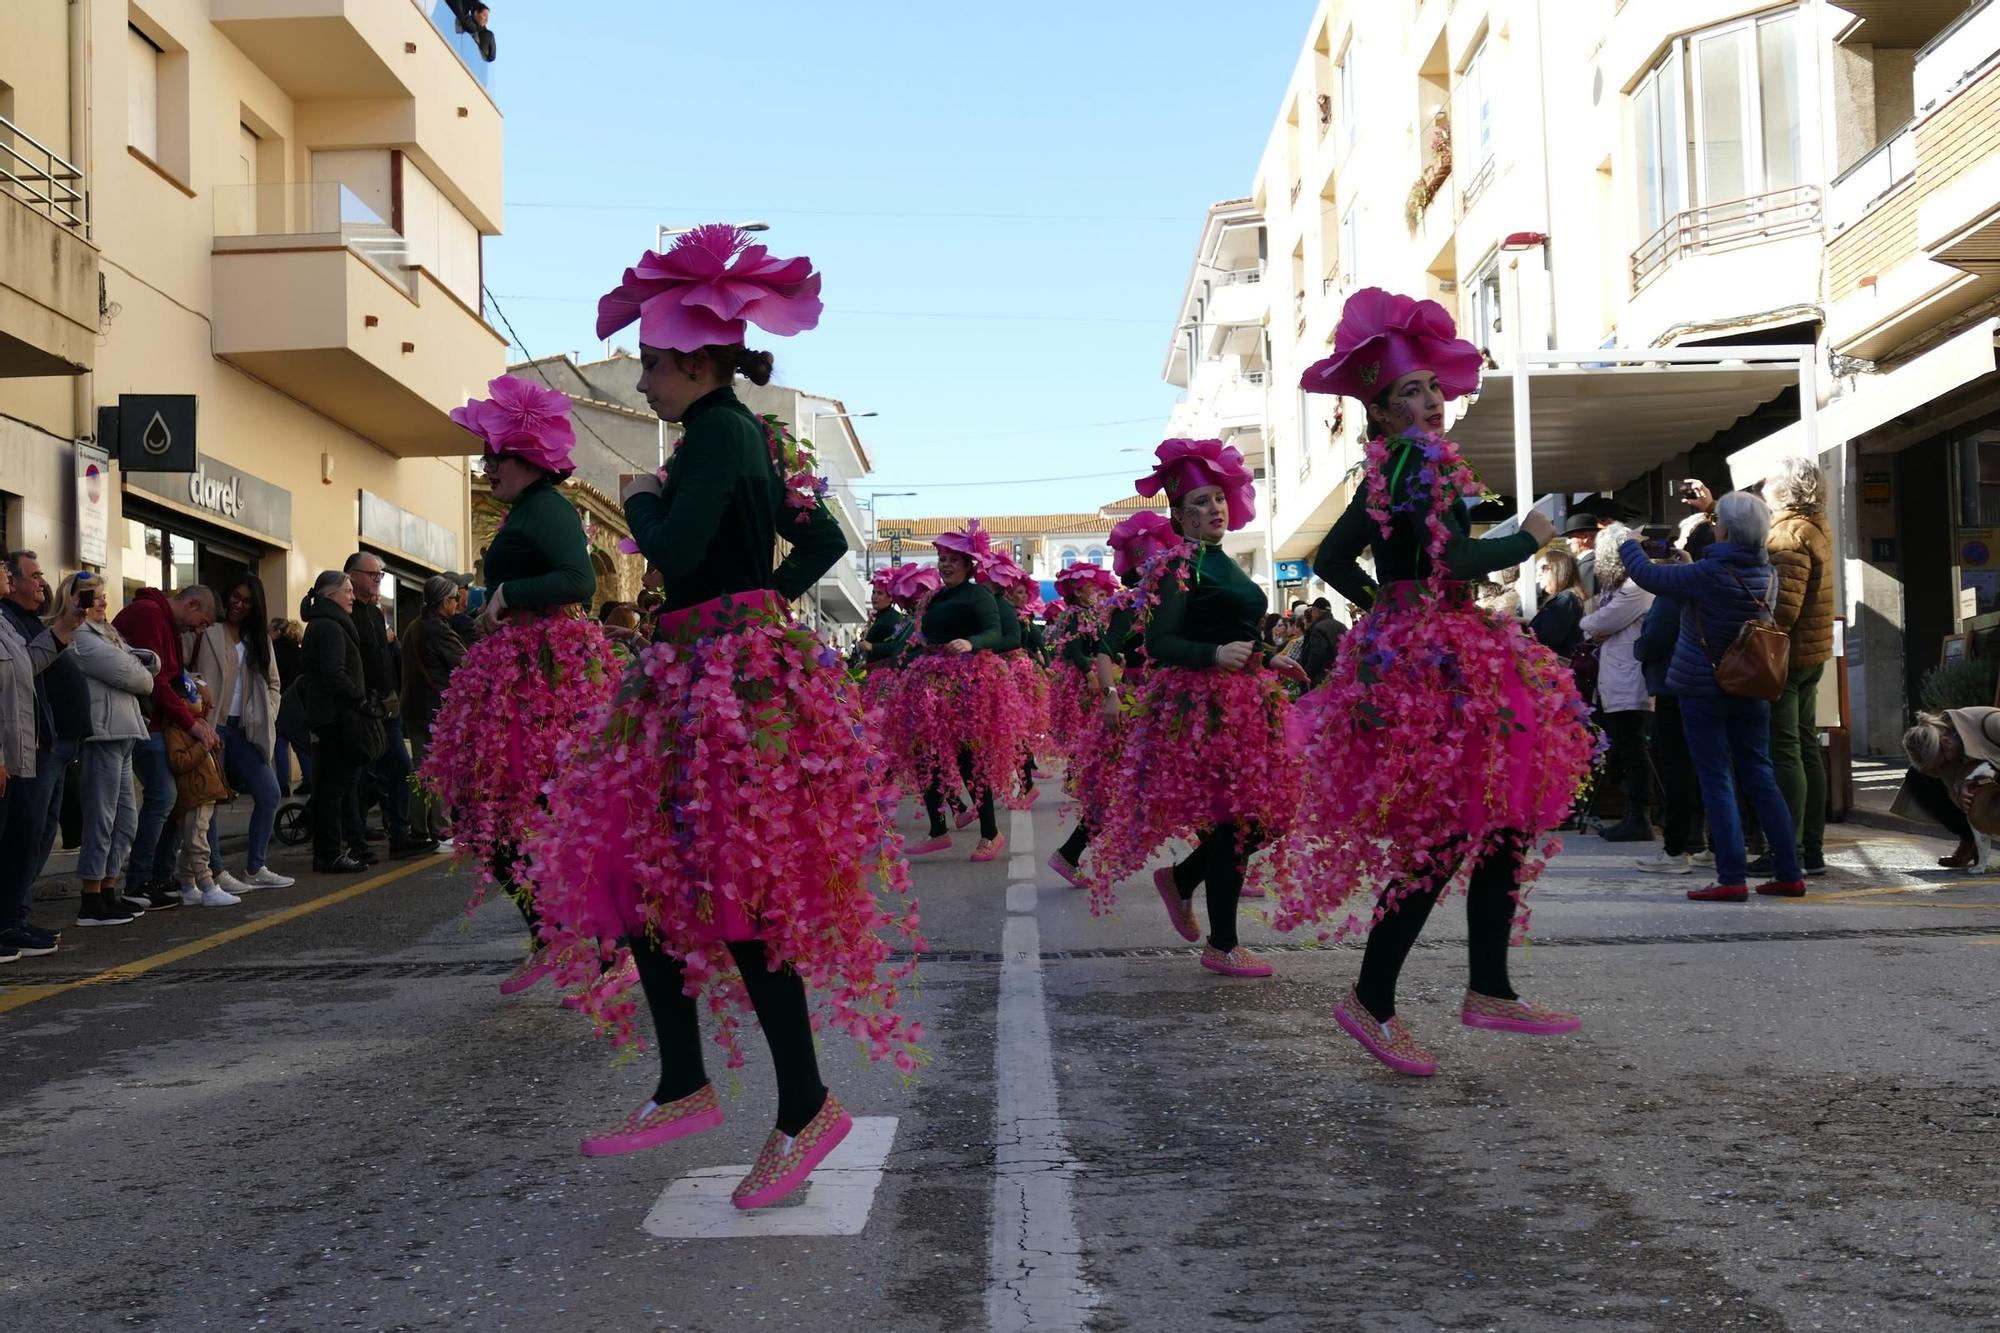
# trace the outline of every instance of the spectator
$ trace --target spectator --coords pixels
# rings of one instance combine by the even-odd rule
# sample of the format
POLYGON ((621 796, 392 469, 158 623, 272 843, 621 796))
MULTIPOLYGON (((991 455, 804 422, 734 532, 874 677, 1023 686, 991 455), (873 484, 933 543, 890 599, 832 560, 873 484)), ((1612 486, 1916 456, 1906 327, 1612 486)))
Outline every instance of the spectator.
POLYGON ((1726 694, 1716 682, 1715 665, 1746 621, 1762 618, 1775 600, 1777 577, 1768 560, 1769 511, 1760 498, 1734 491, 1715 502, 1715 537, 1699 560, 1687 566, 1652 564, 1637 541, 1628 538, 1619 549, 1629 577, 1647 590, 1683 601, 1681 630, 1668 672, 1668 684, 1679 695, 1690 753, 1698 775, 1716 861, 1716 882, 1688 893, 1695 901, 1747 901, 1747 861, 1736 801, 1736 782, 1740 777, 1772 851, 1777 879, 1759 886, 1759 893, 1801 897, 1805 891, 1790 817, 1769 759, 1770 705, 1764 700, 1726 694))
MULTIPOLYGON (((272 617, 269 623, 273 657, 277 668, 281 700, 300 675, 300 658, 304 627, 300 621, 272 617)), ((278 780, 281 797, 288 798, 293 794, 292 778, 293 748, 290 738, 281 731, 276 731, 273 746, 272 766, 278 780)), ((301 774, 308 787, 310 778, 310 754, 308 745, 296 751, 301 774)))
POLYGON ((1598 585, 1595 574, 1596 540, 1599 529, 1597 516, 1585 510, 1578 510, 1570 513, 1561 534, 1576 565, 1576 583, 1582 599, 1587 600, 1596 596, 1598 585))
MULTIPOLYGON (((425 610, 406 636, 402 660, 401 716, 408 735, 413 766, 420 769, 430 742, 430 729, 451 676, 466 654, 466 645, 452 627, 451 620, 462 600, 460 586, 446 575, 428 577, 424 586, 425 610)), ((448 837, 432 795, 420 786, 412 805, 411 820, 414 839, 437 842, 444 851, 442 840, 448 837)), ((607 618, 614 608, 606 607, 607 618)))
POLYGON ((1498 590, 1493 595, 1481 601, 1480 606, 1490 614, 1518 622, 1523 618, 1518 584, 1520 573, 1518 566, 1508 566, 1494 571, 1493 578, 1498 590))
MULTIPOLYGON (((400 715, 402 676, 388 623, 380 602, 380 588, 385 569, 380 557, 359 550, 347 559, 345 568, 354 589, 352 620, 359 636, 368 700, 383 709, 384 748, 369 770, 379 794, 392 857, 407 857, 437 850, 431 840, 413 838, 409 818, 411 761, 400 715)), ((362 834, 358 819, 355 827, 346 831, 350 842, 361 842, 362 834)))
POLYGON ((1267 617, 1265 628, 1265 638, 1273 650, 1283 650, 1293 638, 1293 626, 1289 619, 1274 614, 1267 617))
POLYGON ((1952 854, 1938 861, 1945 868, 1963 868, 1980 863, 1980 855, 1970 814, 1993 789, 1993 766, 2000 761, 2000 707, 1970 707, 1917 714, 1917 722, 1904 734, 1903 743, 1910 765, 1891 812, 1909 817, 1920 813, 1930 816, 1958 838, 1960 844, 1952 854))
POLYGON ((201 635, 195 652, 196 672, 210 684, 219 705, 222 769, 232 788, 250 794, 252 802, 244 876, 240 879, 226 871, 220 849, 218 822, 208 830, 209 866, 216 884, 227 893, 290 887, 295 881, 268 868, 267 855, 281 792, 272 761, 276 752, 276 718, 282 689, 269 632, 265 592, 260 579, 248 574, 232 582, 225 596, 223 619, 201 635))
MULTIPOLYGON (((33 888, 52 850, 60 815, 66 772, 88 731, 88 690, 71 654, 59 653, 35 679, 36 756, 33 777, 19 777, 18 803, 0 835, 0 930, 9 921, 7 904, 21 903, 20 928, 32 937, 48 936, 46 947, 53 948, 56 936, 27 923, 27 905, 32 903, 33 888)), ((53 598, 35 552, 22 549, 5 555, 11 590, 0 601, 0 610, 25 645, 41 635, 53 598)))
MULTIPOLYGON (((81 616, 74 606, 48 628, 33 620, 31 637, 23 637, 10 616, 0 616, 0 847, 6 850, 6 896, 0 899, 0 963, 55 951, 55 935, 32 925, 28 918, 32 897, 32 882, 25 873, 39 846, 40 828, 37 802, 46 798, 37 778, 39 707, 36 681, 68 647, 81 616)), ((9 598, 13 587, 9 563, 0 563, 0 599, 9 598)))
MULTIPOLYGON (((183 906, 225 907, 240 904, 241 897, 219 886, 212 876, 210 834, 217 806, 233 798, 216 762, 217 752, 195 735, 170 722, 162 728, 169 766, 176 778, 177 794, 173 815, 181 832, 175 874, 183 906)), ((188 705, 197 718, 211 719, 215 712, 215 695, 209 683, 197 674, 187 675, 182 683, 188 705)))
POLYGON ((310 809, 314 843, 314 870, 319 873, 352 873, 375 861, 362 842, 343 847, 342 838, 360 824, 359 786, 367 760, 352 739, 369 702, 360 634, 352 614, 354 586, 348 573, 327 570, 318 576, 307 602, 300 687, 303 718, 314 739, 314 775, 310 809))
POLYGON ((1709 544, 1716 539, 1714 513, 1716 501, 1706 484, 1697 479, 1689 478, 1682 481, 1679 494, 1682 503, 1692 511, 1680 522, 1677 545, 1688 554, 1691 560, 1699 560, 1709 544))
POLYGON ((1595 609, 1583 616, 1580 627, 1585 636, 1600 645, 1596 701, 1602 713, 1602 723, 1611 740, 1611 757, 1622 779, 1625 811, 1620 823, 1601 834, 1607 842, 1650 841, 1654 832, 1649 814, 1654 778, 1647 752, 1647 730, 1653 707, 1640 663, 1632 650, 1655 597, 1630 580, 1618 553, 1619 545, 1633 534, 1624 524, 1614 523, 1599 532, 1595 566, 1600 590, 1595 609))
POLYGON ((490 18, 490 7, 482 0, 457 0, 454 6, 460 13, 459 30, 468 32, 484 60, 489 63, 495 60, 497 53, 497 42, 489 26, 490 18))
POLYGON ((1823 483, 1819 466, 1804 457, 1787 457, 1768 481, 1767 490, 1775 507, 1768 546, 1770 559, 1779 579, 1775 623, 1790 634, 1789 671, 1783 695, 1772 705, 1771 754, 1777 780, 1793 818, 1803 873, 1810 878, 1827 873, 1823 847, 1827 783, 1816 718, 1817 695, 1827 661, 1832 657, 1833 592, 1831 532, 1824 514, 1823 483))
POLYGON ((1307 689, 1315 688, 1323 682, 1337 658, 1340 637, 1347 628, 1334 618, 1329 600, 1323 597, 1315 600, 1308 610, 1309 622, 1298 659, 1307 676, 1307 689))
POLYGON ((220 746, 220 737, 207 720, 196 718, 175 686, 185 670, 180 645, 183 635, 201 635, 215 620, 218 608, 213 590, 197 583, 170 597, 160 589, 144 588, 115 617, 114 624, 127 644, 153 652, 159 663, 148 721, 149 734, 134 747, 133 762, 140 791, 140 813, 127 864, 124 897, 132 906, 164 910, 181 905, 175 874, 176 835, 168 822, 177 798, 177 788, 167 762, 162 727, 169 722, 191 732, 212 750, 220 746))
POLYGON ((1585 595, 1580 580, 1577 560, 1568 547, 1553 545, 1540 552, 1539 581, 1543 601, 1529 627, 1531 635, 1565 661, 1574 655, 1582 639, 1581 623, 1585 610, 1585 595))
MULTIPOLYGON (((1641 664, 1648 692, 1654 700, 1653 759, 1661 793, 1661 818, 1663 846, 1659 852, 1636 861, 1637 868, 1650 873, 1687 874, 1695 857, 1703 855, 1704 835, 1701 794, 1689 752, 1679 698, 1668 683, 1669 666, 1680 635, 1681 603, 1676 597, 1656 595, 1634 646, 1634 655, 1641 664)), ((1644 544, 1648 557, 1661 564, 1688 564, 1688 555, 1676 546, 1664 542, 1644 544)))
POLYGON ((90 736, 83 746, 80 773, 82 835, 77 868, 81 892, 78 927, 116 926, 131 923, 136 911, 115 892, 115 876, 136 833, 139 820, 133 759, 135 747, 150 736, 141 702, 153 697, 159 665, 157 654, 130 646, 109 619, 108 585, 80 573, 65 579, 58 593, 58 608, 90 601, 72 647, 85 680, 90 704, 90 736))

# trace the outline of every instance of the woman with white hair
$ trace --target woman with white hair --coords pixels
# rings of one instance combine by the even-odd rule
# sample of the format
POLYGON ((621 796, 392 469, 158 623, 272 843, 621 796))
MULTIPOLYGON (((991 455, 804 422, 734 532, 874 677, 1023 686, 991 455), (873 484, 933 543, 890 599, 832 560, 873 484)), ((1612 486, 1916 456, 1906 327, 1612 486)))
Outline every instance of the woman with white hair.
POLYGON ((1827 780, 1817 736, 1816 701, 1822 676, 1833 653, 1834 593, 1832 571, 1832 534, 1824 513, 1823 481, 1820 467, 1807 457, 1785 457, 1764 487, 1774 511, 1767 548, 1779 582, 1774 621, 1791 636, 1789 671, 1783 694, 1771 707, 1770 749, 1776 778, 1792 816, 1805 876, 1825 874, 1823 847, 1827 780))
POLYGON ((1716 882, 1687 894, 1696 901, 1746 902, 1748 866, 1735 786, 1739 778, 1768 840, 1776 878, 1757 887, 1761 895, 1802 896, 1804 892, 1791 816, 1772 770, 1769 750, 1771 705, 1764 700, 1729 694, 1717 683, 1716 666, 1746 621, 1768 619, 1778 594, 1778 579, 1766 551, 1771 515, 1762 499, 1741 491, 1723 495, 1715 505, 1716 538, 1691 565, 1667 565, 1650 562, 1639 542, 1629 537, 1618 550, 1630 579, 1649 592, 1680 599, 1684 606, 1680 634, 1668 672, 1668 684, 1679 697, 1688 745, 1699 779, 1716 865, 1716 882))
POLYGON ((1581 619, 1582 634, 1600 646, 1595 700, 1611 740, 1611 757, 1619 772, 1624 798, 1624 812, 1620 823, 1602 834, 1606 841, 1650 841, 1654 833, 1649 811, 1654 784, 1646 737, 1653 707, 1640 662, 1633 649, 1655 597, 1630 579, 1618 553, 1620 545, 1634 535, 1629 527, 1616 522, 1598 532, 1594 566, 1598 591, 1595 608, 1581 619))

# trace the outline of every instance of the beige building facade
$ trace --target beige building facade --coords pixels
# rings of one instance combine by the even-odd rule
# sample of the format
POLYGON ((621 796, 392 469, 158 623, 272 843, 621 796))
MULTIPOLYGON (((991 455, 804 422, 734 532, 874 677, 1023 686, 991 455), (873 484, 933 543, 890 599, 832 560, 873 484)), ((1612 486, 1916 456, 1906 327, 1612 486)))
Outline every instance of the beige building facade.
POLYGON ((416 0, 25 0, 0 8, 0 113, 12 142, 44 144, 80 219, 11 189, 0 269, 0 478, 8 544, 39 549, 45 566, 97 568, 122 589, 224 579, 245 568, 262 576, 274 615, 295 607, 316 573, 364 546, 385 558, 406 612, 424 575, 470 566, 467 439, 447 415, 504 368, 506 340, 481 317, 481 245, 501 224, 501 113, 478 78, 416 0), (99 411, 135 393, 194 396, 195 472, 122 469, 98 435, 99 411), (49 247, 26 253, 12 242, 23 227, 55 245, 57 279, 49 281, 49 247), (46 352, 40 359, 12 355, 24 327, 46 352), (41 308, 40 332, 18 312, 41 308))

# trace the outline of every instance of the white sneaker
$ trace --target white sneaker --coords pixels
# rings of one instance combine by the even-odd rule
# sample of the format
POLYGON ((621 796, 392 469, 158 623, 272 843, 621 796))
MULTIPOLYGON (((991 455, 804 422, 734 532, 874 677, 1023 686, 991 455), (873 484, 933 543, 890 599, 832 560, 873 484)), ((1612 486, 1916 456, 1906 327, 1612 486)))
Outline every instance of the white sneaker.
POLYGON ((1691 873, 1691 863, 1688 855, 1670 855, 1661 850, 1650 856, 1636 859, 1634 863, 1638 870, 1651 873, 1683 875, 1691 873))
POLYGON ((198 900, 200 905, 206 907, 223 907, 235 905, 241 902, 241 898, 213 883, 202 890, 198 900))
POLYGON ((274 889, 292 887, 296 882, 295 878, 282 875, 265 866, 250 874, 247 880, 241 882, 250 889, 274 889))
POLYGON ((437 839, 436 852, 445 855, 456 855, 455 841, 449 838, 437 839))
POLYGON ((179 886, 179 895, 183 906, 198 906, 202 904, 203 896, 203 889, 193 884, 185 883, 179 886))
POLYGON ((253 891, 256 885, 239 879, 224 869, 217 876, 214 883, 222 890, 228 893, 239 895, 253 891))
POLYGON ((1697 866, 1712 867, 1715 863, 1715 857, 1713 851, 1703 851, 1691 855, 1690 860, 1691 864, 1697 866))

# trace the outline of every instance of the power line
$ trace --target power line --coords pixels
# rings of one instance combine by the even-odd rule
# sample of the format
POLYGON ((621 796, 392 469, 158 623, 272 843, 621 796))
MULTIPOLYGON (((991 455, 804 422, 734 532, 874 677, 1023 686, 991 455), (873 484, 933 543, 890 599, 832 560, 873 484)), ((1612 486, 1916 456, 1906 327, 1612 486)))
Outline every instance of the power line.
POLYGON ((932 482, 869 479, 861 482, 839 482, 834 484, 846 489, 877 489, 908 486, 936 488, 979 486, 1011 486, 1049 484, 1083 480, 1093 480, 1114 477, 1132 478, 1135 474, 1131 468, 1111 472, 1037 478, 1009 478, 972 481, 956 480, 932 482))
POLYGON ((952 212, 897 209, 883 210, 852 210, 776 208, 700 208, 688 206, 635 203, 589 203, 569 201, 504 201, 507 208, 604 212, 636 212, 654 215, 771 216, 944 219, 963 220, 1093 221, 1189 223, 1188 215, 1092 214, 1071 212, 1049 213, 986 211, 952 212))
MULTIPOLYGON (((1012 312, 918 311, 870 310, 828 307, 825 313, 848 316, 969 320, 1009 320, 1013 321, 1163 325, 1169 321, 1157 316, 1135 317, 1050 314, 1032 314, 1012 312)), ((511 294, 506 299, 536 303, 596 304, 596 298, 511 294)))
MULTIPOLYGON (((482 291, 495 314, 499 316, 513 343, 521 351, 523 359, 532 366, 548 388, 557 392, 564 392, 556 387, 544 368, 530 353, 500 306, 494 293, 482 283, 482 291)), ((616 453, 583 417, 571 413, 572 423, 580 426, 608 452, 616 453)))

